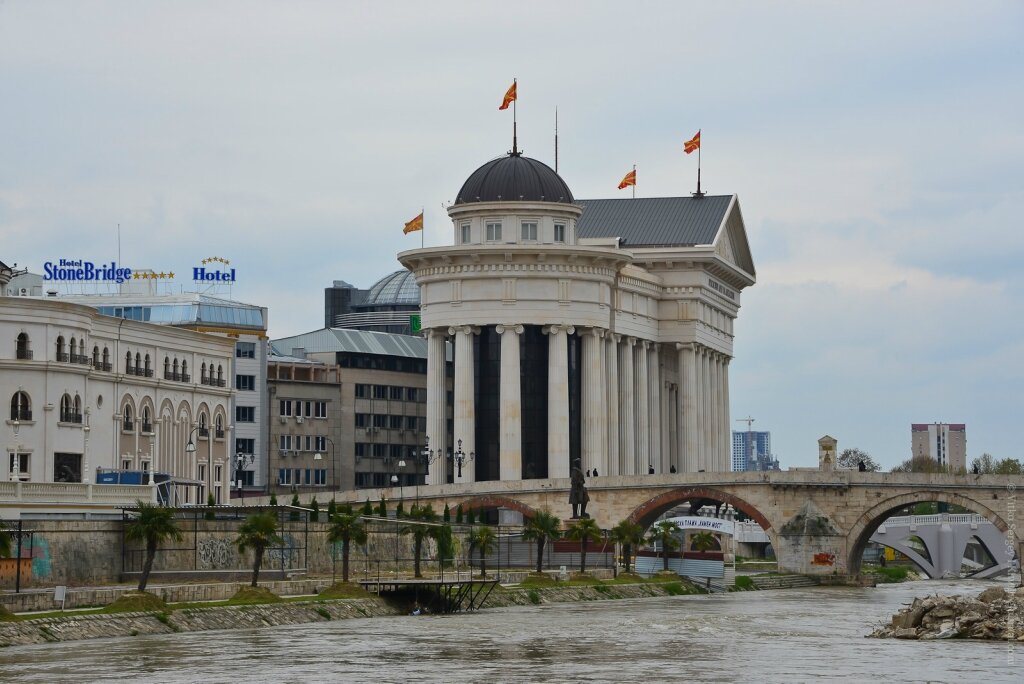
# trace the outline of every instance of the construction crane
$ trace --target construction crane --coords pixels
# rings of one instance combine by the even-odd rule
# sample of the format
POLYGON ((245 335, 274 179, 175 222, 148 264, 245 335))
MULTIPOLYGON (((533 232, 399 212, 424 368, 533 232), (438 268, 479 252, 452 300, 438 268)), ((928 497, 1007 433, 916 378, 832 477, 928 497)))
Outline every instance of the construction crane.
POLYGON ((748 417, 741 419, 737 419, 736 422, 743 422, 747 423, 747 447, 746 462, 744 468, 745 471, 749 467, 753 460, 752 455, 753 446, 752 445, 752 424, 756 420, 748 415, 748 417))

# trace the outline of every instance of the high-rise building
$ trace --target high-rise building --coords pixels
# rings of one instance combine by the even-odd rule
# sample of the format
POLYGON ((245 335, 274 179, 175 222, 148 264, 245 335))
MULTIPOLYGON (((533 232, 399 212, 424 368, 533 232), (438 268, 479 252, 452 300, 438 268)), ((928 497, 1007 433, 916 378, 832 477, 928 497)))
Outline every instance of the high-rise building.
POLYGON ((778 463, 771 454, 771 433, 767 431, 732 431, 732 468, 734 472, 774 470, 778 468, 778 463))
POLYGON ((951 468, 955 471, 966 470, 966 428, 965 424, 935 423, 911 424, 912 448, 912 457, 928 456, 940 464, 951 468))

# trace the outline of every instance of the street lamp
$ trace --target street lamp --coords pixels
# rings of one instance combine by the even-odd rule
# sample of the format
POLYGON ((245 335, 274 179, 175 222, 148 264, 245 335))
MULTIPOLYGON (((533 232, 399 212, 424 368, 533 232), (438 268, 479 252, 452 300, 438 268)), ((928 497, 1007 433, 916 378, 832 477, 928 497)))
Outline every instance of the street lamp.
POLYGON ((462 468, 465 463, 473 461, 476 452, 471 452, 467 455, 462 448, 462 441, 460 438, 457 442, 457 449, 453 454, 449 453, 449 457, 454 459, 457 469, 457 477, 461 479, 462 475, 462 468))
POLYGON ((242 471, 249 465, 253 463, 256 454, 250 454, 239 452, 235 456, 234 462, 235 468, 234 475, 234 479, 237 485, 239 498, 244 499, 243 481, 241 475, 242 471))
MULTIPOLYGON (((191 455, 196 453, 197 449, 192 437, 200 431, 200 426, 196 423, 189 434, 187 444, 185 450, 187 454, 191 455)), ((212 491, 212 441, 210 447, 208 466, 207 478, 209 482, 209 487, 207 500, 212 491)), ((197 505, 205 505, 205 501, 196 501, 197 505)))
MULTIPOLYGON (((329 444, 330 444, 332 456, 332 488, 336 491, 338 490, 337 477, 337 470, 336 451, 334 442, 328 437, 324 436, 323 439, 329 444)), ((318 461, 322 460, 322 456, 318 451, 314 456, 314 460, 318 461)))

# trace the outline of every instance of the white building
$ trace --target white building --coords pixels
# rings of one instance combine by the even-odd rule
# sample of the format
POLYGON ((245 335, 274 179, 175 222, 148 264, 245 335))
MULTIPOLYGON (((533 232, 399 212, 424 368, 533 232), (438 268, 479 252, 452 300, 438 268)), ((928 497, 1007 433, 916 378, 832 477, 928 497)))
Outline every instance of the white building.
POLYGON ((741 290, 755 282, 755 273, 736 196, 575 201, 567 184, 548 166, 514 152, 479 167, 465 183, 448 211, 453 223, 453 245, 404 251, 397 258, 414 274, 421 289, 422 327, 428 339, 427 431, 431 450, 461 450, 465 458, 461 478, 446 458, 431 470, 431 482, 567 477, 572 459, 581 458, 582 468, 608 475, 679 471, 729 471, 730 459, 728 371, 741 290), (444 343, 451 338, 455 344, 454 417, 450 428, 445 417, 444 343))
POLYGON ((219 501, 227 501, 231 451, 230 413, 232 388, 200 381, 200 367, 219 379, 231 376, 235 346, 233 340, 192 331, 100 315, 95 308, 55 299, 0 297, 0 395, 7 403, 0 445, 6 452, 7 479, 28 482, 95 482, 100 470, 168 473, 174 485, 164 485, 165 493, 178 502, 202 502, 211 489, 219 501), (196 448, 192 454, 186 448, 190 440, 196 448))

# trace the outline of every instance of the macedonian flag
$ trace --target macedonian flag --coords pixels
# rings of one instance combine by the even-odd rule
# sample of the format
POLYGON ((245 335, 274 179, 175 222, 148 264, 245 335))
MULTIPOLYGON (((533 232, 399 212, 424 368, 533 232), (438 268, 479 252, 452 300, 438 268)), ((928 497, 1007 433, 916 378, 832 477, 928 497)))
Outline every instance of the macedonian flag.
POLYGON ((517 84, 515 80, 505 94, 499 110, 504 110, 508 108, 511 103, 517 99, 517 84))
POLYGON ((689 154, 699 149, 700 147, 700 139, 701 135, 700 130, 693 138, 688 141, 684 143, 684 149, 685 153, 689 154))
POLYGON ((636 170, 634 169, 627 173, 623 179, 618 186, 618 189, 623 189, 629 186, 636 186, 636 170))
POLYGON ((424 215, 422 211, 419 215, 405 224, 403 232, 405 234, 412 232, 423 230, 424 224, 424 215))

